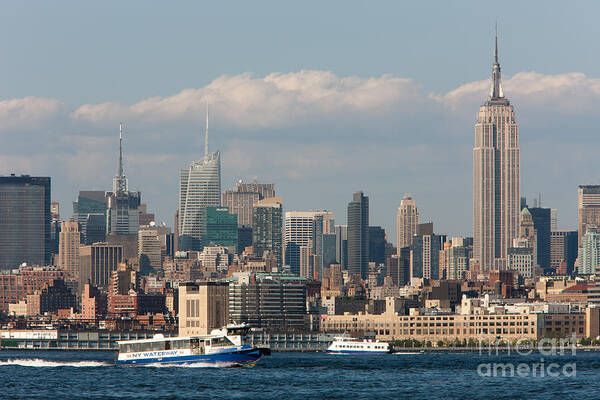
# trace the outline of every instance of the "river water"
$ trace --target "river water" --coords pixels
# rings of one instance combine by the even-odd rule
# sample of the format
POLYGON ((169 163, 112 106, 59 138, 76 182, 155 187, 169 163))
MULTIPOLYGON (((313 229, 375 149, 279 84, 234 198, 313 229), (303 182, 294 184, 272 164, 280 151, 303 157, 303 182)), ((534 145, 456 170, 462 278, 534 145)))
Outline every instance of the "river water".
POLYGON ((447 353, 424 353, 373 355, 330 355, 323 353, 276 353, 263 359, 253 368, 163 367, 113 367, 113 353, 91 352, 33 351, 0 351, 0 399, 194 399, 199 398, 272 399, 402 399, 406 398, 467 399, 583 399, 600 398, 600 352, 581 352, 555 356, 537 353, 526 355, 511 354, 447 353))

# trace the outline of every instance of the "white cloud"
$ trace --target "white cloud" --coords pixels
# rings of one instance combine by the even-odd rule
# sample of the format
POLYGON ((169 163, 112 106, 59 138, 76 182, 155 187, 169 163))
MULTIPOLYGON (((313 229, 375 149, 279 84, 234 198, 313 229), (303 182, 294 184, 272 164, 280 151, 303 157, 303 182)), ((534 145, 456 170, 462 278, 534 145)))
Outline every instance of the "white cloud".
MULTIPOLYGON (((109 188, 115 171, 118 140, 118 121, 126 122, 125 165, 131 186, 142 191, 151 208, 163 217, 171 215, 175 208, 178 170, 202 154, 202 131, 206 98, 211 102, 211 123, 217 132, 232 132, 229 136, 212 137, 211 144, 218 143, 222 153, 224 179, 223 188, 230 187, 235 179, 255 177, 274 182, 285 190, 282 194, 296 207, 318 207, 322 196, 336 201, 321 207, 338 207, 343 221, 344 208, 352 191, 364 189, 387 209, 373 214, 374 223, 392 224, 397 194, 411 192, 422 197, 423 213, 445 226, 454 226, 465 233, 470 229, 471 143, 477 110, 488 96, 489 80, 470 82, 446 93, 427 93, 413 80, 386 75, 377 77, 340 77, 329 71, 301 71, 256 77, 246 74, 219 77, 204 87, 186 89, 170 96, 146 98, 132 105, 115 102, 82 105, 70 110, 57 99, 30 97, 0 101, 0 131, 3 141, 0 151, 0 171, 50 175, 67 203, 74 198, 77 189, 109 188), (435 192, 441 190, 455 202, 452 209, 461 209, 451 215, 442 210, 435 192)), ((600 80, 577 73, 550 75, 522 71, 503 82, 505 94, 515 106, 521 126, 523 194, 564 189, 565 193, 578 182, 592 181, 597 151, 595 133, 599 112, 600 80), (556 147, 557 139, 573 142, 553 152, 547 150, 556 147), (572 127, 576 121, 578 134, 563 131, 572 127), (541 174, 552 174, 552 179, 537 178, 541 174), (563 165, 578 166, 566 170, 563 165)), ((565 194, 553 206, 568 210, 571 199, 565 194)))
POLYGON ((89 104, 81 106, 71 114, 73 119, 92 122, 109 121, 113 123, 123 119, 132 119, 145 122, 192 121, 203 122, 207 98, 218 123, 246 130, 287 127, 342 115, 350 116, 354 113, 381 115, 400 109, 413 112, 428 99, 412 80, 385 75, 377 78, 339 77, 329 71, 301 71, 286 74, 273 73, 263 78, 254 78, 249 74, 219 77, 204 88, 196 89, 187 89, 168 97, 151 97, 128 107, 118 103, 89 104))
POLYGON ((65 112, 65 106, 59 100, 47 98, 35 97, 24 97, 0 101, 0 130, 4 131, 15 130, 21 131, 38 129, 42 128, 44 124, 64 114, 65 112))
MULTIPOLYGON (((329 71, 304 70, 290 73, 273 73, 263 77, 254 77, 249 74, 219 77, 205 87, 185 89, 171 96, 146 98, 132 105, 115 102, 82 105, 72 111, 64 122, 83 122, 97 128, 115 124, 124 121, 140 126, 183 124, 200 125, 204 119, 207 98, 211 105, 214 124, 242 131, 286 128, 327 122, 352 124, 357 119, 385 120, 393 117, 430 115, 441 112, 440 106, 471 119, 476 109, 486 98, 489 90, 489 80, 470 82, 444 94, 426 93, 414 80, 387 75, 365 78, 356 76, 340 77, 329 71)), ((567 114, 598 113, 597 103, 600 99, 600 79, 590 78, 581 73, 547 75, 534 72, 521 72, 503 81, 504 92, 513 103, 530 111, 552 111, 567 114)), ((27 97, 0 102, 0 125, 2 130, 39 128, 53 119, 63 119, 68 112, 62 102, 55 99, 27 97)))
MULTIPOLYGON (((584 73, 572 73, 549 75, 532 72, 521 72, 505 80, 502 84, 505 96, 511 100, 516 107, 523 107, 536 112, 557 112, 563 114, 578 114, 591 113, 597 115, 599 110, 598 105, 600 101, 600 79, 587 77, 584 73)), ((473 105, 482 103, 488 94, 490 85, 489 79, 465 84, 441 96, 435 96, 435 98, 451 109, 459 109, 463 111, 473 113, 473 105)))

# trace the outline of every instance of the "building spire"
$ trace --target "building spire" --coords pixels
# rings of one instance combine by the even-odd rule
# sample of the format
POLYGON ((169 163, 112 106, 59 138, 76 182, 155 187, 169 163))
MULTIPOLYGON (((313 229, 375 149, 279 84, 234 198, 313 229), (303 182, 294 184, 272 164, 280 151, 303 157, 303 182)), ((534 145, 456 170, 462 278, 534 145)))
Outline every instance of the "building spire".
POLYGON ((119 153, 118 168, 117 174, 113 180, 113 189, 115 193, 119 192, 123 192, 127 191, 127 179, 124 175, 123 170, 123 164, 122 141, 122 123, 120 123, 119 153))
POLYGON ((498 49, 498 43, 497 22, 495 28, 495 39, 494 58, 494 62, 492 72, 492 83, 490 91, 490 96, 491 100, 495 100, 504 98, 502 89, 501 84, 501 70, 499 62, 498 49))
POLYGON ((208 133, 209 113, 209 105, 207 100, 206 107, 206 121, 205 140, 205 157, 207 157, 209 153, 208 137, 208 133))
POLYGON ((122 154, 122 121, 120 124, 120 134, 119 149, 119 153, 118 172, 118 176, 121 177, 123 176, 122 154))
POLYGON ((495 58, 495 63, 497 64, 499 63, 498 58, 498 40, 497 25, 497 21, 495 24, 495 50, 494 54, 495 58))

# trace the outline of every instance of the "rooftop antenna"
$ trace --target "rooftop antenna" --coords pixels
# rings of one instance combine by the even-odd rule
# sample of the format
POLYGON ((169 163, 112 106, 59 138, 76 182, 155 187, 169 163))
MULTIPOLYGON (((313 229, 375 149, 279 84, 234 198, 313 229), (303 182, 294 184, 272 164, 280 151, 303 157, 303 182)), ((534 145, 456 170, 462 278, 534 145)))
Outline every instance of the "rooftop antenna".
POLYGON ((120 131, 119 140, 119 152, 118 169, 117 174, 113 180, 113 189, 115 193, 118 193, 127 191, 127 180, 123 172, 123 163, 122 140, 122 122, 120 122, 120 128, 119 126, 120 131))
POLYGON ((497 20, 495 23, 495 52, 494 50, 495 63, 498 63, 498 35, 497 24, 497 20))
POLYGON ((207 99, 206 106, 206 121, 205 140, 205 157, 207 157, 209 153, 208 137, 208 133, 209 115, 209 104, 207 99))
POLYGON ((118 176, 121 177, 123 176, 122 155, 122 122, 120 122, 120 134, 119 153, 119 159, 118 172, 118 176))
POLYGON ((492 70, 492 83, 490 91, 490 98, 493 100, 501 99, 504 98, 501 83, 501 70, 499 62, 498 49, 498 39, 497 20, 495 26, 495 37, 494 58, 494 62, 492 70))

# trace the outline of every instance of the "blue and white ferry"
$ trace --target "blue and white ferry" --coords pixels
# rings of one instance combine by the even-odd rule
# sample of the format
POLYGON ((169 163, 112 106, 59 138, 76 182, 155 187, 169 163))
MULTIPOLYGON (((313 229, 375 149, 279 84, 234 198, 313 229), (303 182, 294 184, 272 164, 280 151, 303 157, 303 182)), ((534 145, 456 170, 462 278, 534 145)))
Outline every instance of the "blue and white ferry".
POLYGON ((339 337, 334 337, 333 341, 327 350, 328 353, 337 354, 384 354, 391 353, 392 349, 389 344, 389 343, 370 340, 365 339, 361 340, 346 336, 341 336, 339 337))
POLYGON ((199 365, 228 367, 233 366, 254 366, 262 356, 271 354, 269 348, 258 348, 242 344, 242 338, 248 333, 249 325, 229 325, 224 328, 212 331, 210 335, 183 337, 165 337, 161 334, 157 334, 151 339, 119 341, 119 351, 116 361, 116 365, 128 366, 135 365, 199 365))

